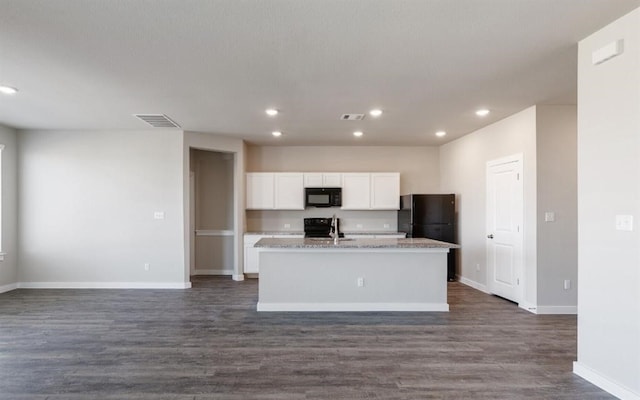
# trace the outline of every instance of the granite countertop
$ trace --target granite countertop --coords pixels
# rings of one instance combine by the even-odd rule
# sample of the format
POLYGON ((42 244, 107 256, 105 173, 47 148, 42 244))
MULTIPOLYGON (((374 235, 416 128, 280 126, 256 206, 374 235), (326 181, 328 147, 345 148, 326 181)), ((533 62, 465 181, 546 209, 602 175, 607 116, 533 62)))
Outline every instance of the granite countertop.
POLYGON ((289 248, 293 249, 302 248, 412 248, 416 249, 421 248, 459 248, 459 245, 425 238, 388 238, 366 239, 340 239, 337 244, 331 239, 327 239, 309 238, 305 239, 299 238, 263 238, 256 243, 253 247, 260 248, 289 248))
MULTIPOLYGON (((386 231, 339 231, 346 235, 376 235, 380 236, 385 235, 393 235, 404 234, 404 232, 386 231)), ((304 231, 252 231, 250 232, 245 232, 245 235, 304 235, 304 231)))
POLYGON ((251 231, 249 232, 245 232, 245 235, 304 235, 304 231, 251 231))

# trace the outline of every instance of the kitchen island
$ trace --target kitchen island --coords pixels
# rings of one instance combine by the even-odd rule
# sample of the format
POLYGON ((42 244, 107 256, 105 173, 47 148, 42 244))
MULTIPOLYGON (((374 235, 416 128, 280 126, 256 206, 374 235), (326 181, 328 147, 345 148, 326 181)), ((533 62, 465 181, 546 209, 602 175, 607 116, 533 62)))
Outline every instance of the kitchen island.
POLYGON ((260 266, 258 311, 448 311, 447 294, 447 254, 450 248, 458 248, 458 245, 424 238, 341 239, 337 242, 331 239, 265 238, 256 243, 260 266))

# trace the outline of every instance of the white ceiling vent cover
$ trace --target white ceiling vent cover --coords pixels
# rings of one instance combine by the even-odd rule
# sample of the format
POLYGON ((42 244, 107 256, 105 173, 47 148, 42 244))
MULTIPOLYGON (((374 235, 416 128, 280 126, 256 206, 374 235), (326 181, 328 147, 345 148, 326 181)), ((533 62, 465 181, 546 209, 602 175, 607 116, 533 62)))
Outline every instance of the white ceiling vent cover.
POLYGON ((179 128, 180 126, 164 114, 134 114, 134 116, 140 119, 150 125, 157 128, 179 128))
POLYGON ((364 114, 344 114, 339 118, 342 120, 356 121, 363 120, 365 116, 364 114))

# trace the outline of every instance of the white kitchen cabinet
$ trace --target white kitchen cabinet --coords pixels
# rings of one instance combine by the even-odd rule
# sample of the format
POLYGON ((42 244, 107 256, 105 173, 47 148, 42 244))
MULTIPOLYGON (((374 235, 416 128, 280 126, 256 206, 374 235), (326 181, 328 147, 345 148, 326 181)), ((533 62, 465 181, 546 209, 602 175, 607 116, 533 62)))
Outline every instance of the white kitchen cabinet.
POLYGON ((304 203, 303 173, 246 173, 246 209, 267 210, 304 210, 304 203))
POLYGON ((370 209, 375 210, 399 210, 400 190, 400 173, 371 173, 370 180, 371 185, 370 198, 370 209))
POLYGON ((400 178, 400 173, 343 173, 343 179, 342 202, 342 209, 349 210, 395 210, 399 209, 400 178))
POLYGON ((342 173, 304 173, 304 188, 311 187, 315 188, 326 187, 342 187, 342 173))
POLYGON ((342 205, 341 209, 348 210, 366 210, 370 209, 370 173, 342 173, 342 180, 343 184, 342 191, 342 205))
POLYGON ((273 209, 275 204, 274 189, 274 173, 246 173, 246 209, 273 209))
POLYGON ((263 237, 269 237, 266 235, 244 235, 244 273, 258 273, 258 250, 252 246, 263 237))
POLYGON ((244 234, 244 273, 251 274, 259 274, 258 249, 254 247, 254 244, 263 238, 303 238, 303 234, 244 234))
POLYGON ((275 185, 274 189, 275 197, 273 209, 284 210, 304 210, 304 204, 303 173, 274 173, 274 179, 275 185))

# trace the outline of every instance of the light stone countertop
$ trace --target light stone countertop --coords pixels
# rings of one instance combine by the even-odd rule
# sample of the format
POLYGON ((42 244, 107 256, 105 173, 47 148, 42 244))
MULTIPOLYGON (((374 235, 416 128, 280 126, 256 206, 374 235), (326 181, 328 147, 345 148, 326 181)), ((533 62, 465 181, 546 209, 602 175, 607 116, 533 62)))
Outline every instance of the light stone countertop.
MULTIPOLYGON (((339 231, 346 235, 376 235, 380 236, 387 235, 393 235, 404 234, 404 232, 386 231, 339 231)), ((245 235, 304 235, 304 231, 250 231, 245 233, 245 235)))
POLYGON ((339 239, 338 243, 334 243, 334 239, 312 238, 263 238, 256 243, 253 247, 260 248, 289 248, 293 249, 308 248, 384 248, 394 249, 401 248, 413 249, 436 248, 459 248, 459 245, 425 238, 401 238, 353 239, 339 239))

